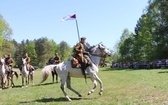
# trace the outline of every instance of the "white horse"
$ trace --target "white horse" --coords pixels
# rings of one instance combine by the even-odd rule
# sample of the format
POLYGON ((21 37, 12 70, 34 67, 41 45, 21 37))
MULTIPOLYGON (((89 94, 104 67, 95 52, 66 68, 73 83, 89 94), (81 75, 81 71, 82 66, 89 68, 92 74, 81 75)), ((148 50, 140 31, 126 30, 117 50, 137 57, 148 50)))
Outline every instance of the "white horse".
POLYGON ((1 58, 0 61, 1 65, 0 63, 0 78, 1 88, 2 90, 5 86, 5 83, 7 79, 7 74, 4 72, 6 71, 5 68, 5 58, 1 58))
POLYGON ((21 72, 22 80, 22 89, 24 86, 24 82, 27 82, 26 83, 26 88, 29 83, 29 76, 31 79, 31 81, 34 86, 33 79, 34 71, 29 72, 28 68, 27 70, 27 65, 26 58, 22 58, 23 65, 22 66, 21 72), (25 81, 24 80, 25 77, 25 81))
MULTIPOLYGON (((72 101, 71 100, 68 95, 65 91, 65 84, 67 84, 67 88, 74 92, 75 93, 80 97, 81 97, 81 94, 75 90, 71 87, 71 77, 82 78, 84 78, 84 74, 83 76, 81 69, 77 68, 72 68, 71 66, 71 62, 69 61, 67 62, 63 62, 59 64, 55 65, 48 65, 43 68, 42 71, 43 81, 42 79, 41 83, 45 81, 46 80, 53 69, 55 67, 57 68, 55 69, 61 79, 61 85, 60 87, 66 98, 70 101, 72 101)), ((91 55, 92 63, 93 61, 92 67, 87 67, 85 71, 86 71, 86 78, 90 78, 91 80, 94 84, 94 86, 92 90, 88 92, 88 96, 89 95, 94 92, 94 91, 97 86, 97 81, 100 85, 100 90, 99 94, 101 95, 103 91, 103 85, 101 80, 98 76, 97 74, 98 72, 98 66, 100 62, 100 60, 105 54, 110 55, 111 55, 111 52, 107 49, 101 44, 99 44, 95 46, 89 48, 89 51, 91 55)))

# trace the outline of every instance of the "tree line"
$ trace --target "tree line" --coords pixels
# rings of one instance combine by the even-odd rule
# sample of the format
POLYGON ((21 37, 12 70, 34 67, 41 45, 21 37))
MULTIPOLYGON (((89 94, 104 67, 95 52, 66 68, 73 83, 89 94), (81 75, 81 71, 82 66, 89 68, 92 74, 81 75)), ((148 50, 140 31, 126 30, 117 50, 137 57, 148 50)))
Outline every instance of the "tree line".
POLYGON ((61 61, 65 61, 69 60, 69 58, 72 52, 72 48, 64 41, 63 41, 58 44, 57 44, 52 40, 47 39, 49 38, 44 37, 42 38, 36 39, 32 41, 27 39, 28 40, 24 40, 20 42, 22 43, 17 43, 14 39, 9 41, 10 40, 4 40, 2 44, 2 49, 0 53, 1 57, 6 54, 11 53, 13 58, 15 62, 14 66, 19 67, 22 65, 22 60, 20 60, 24 57, 25 53, 29 53, 28 54, 31 59, 31 65, 42 67, 46 65, 46 61, 47 62, 49 58, 54 57, 56 52, 60 55, 61 61))
MULTIPOLYGON (((53 40, 48 39, 47 37, 43 37, 38 39, 30 40, 23 40, 19 43, 14 39, 11 38, 12 33, 12 29, 8 24, 3 18, 0 14, 0 57, 2 57, 10 53, 15 62, 14 61, 14 66, 16 67, 20 67, 22 64, 22 60, 20 60, 24 57, 25 53, 29 53, 28 54, 31 59, 30 65, 41 67, 45 66, 49 58, 54 57, 56 52, 58 53, 61 59, 61 61, 67 61, 69 60, 71 55, 72 55, 73 49, 73 47, 70 47, 67 42, 63 41, 58 44, 53 40)), ((111 60, 110 56, 108 59, 107 57, 107 61, 109 61, 111 60)))
POLYGON ((51 57, 54 57, 56 52, 59 54, 62 61, 66 61, 70 59, 69 58, 72 52, 72 48, 64 41, 63 41, 58 44, 53 40, 48 39, 47 37, 43 37, 38 39, 30 40, 22 40, 21 43, 19 43, 15 40, 11 38, 12 33, 12 29, 8 24, 3 18, 0 14, 0 57, 4 57, 3 56, 8 54, 9 52, 12 56, 12 57, 14 60, 15 61, 14 66, 19 67, 22 65, 22 61, 21 60, 25 53, 29 53, 28 54, 31 59, 31 64, 35 66, 44 67, 42 66, 46 65, 47 60, 51 57))
POLYGON ((140 61, 150 61, 158 59, 164 59, 168 58, 168 1, 166 0, 149 0, 148 3, 148 5, 144 11, 144 12, 137 22, 134 32, 130 32, 128 29, 124 29, 119 41, 116 46, 116 52, 114 53, 113 60, 116 62, 121 62, 140 61))

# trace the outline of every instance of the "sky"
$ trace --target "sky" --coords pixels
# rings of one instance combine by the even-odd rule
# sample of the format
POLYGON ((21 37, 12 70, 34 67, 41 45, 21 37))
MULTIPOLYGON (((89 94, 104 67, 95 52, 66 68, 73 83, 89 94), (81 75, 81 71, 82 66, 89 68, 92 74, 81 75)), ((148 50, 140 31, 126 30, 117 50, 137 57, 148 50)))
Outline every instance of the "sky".
POLYGON ((78 23, 79 33, 80 37, 87 37, 86 41, 92 45, 95 45, 101 42, 109 49, 114 49, 114 47, 119 41, 124 29, 127 28, 131 32, 133 32, 138 20, 142 15, 144 10, 148 5, 148 0, 1 0, 0 5, 0 13, 12 29, 13 31, 12 39, 15 39, 19 44, 23 40, 27 39, 32 40, 41 38, 46 37, 51 40, 54 40, 58 45, 62 41, 66 42, 72 47, 79 41, 78 38, 77 30, 75 21, 73 20, 62 22, 61 19, 66 16, 71 14, 76 13, 78 23))

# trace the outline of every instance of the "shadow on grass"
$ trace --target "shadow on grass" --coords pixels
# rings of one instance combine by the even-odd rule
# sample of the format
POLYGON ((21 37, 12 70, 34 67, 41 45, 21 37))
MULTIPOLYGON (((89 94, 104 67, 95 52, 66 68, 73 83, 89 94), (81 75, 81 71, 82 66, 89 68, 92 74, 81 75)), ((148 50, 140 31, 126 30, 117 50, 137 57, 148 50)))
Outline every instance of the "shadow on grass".
MULTIPOLYGON (((19 103, 21 104, 23 104, 26 103, 24 104, 28 103, 30 103, 28 104, 36 102, 43 103, 56 102, 69 102, 65 97, 62 97, 58 98, 54 99, 56 98, 44 98, 32 101, 25 101, 19 103)), ((73 100, 71 101, 76 100, 90 100, 93 98, 84 98, 81 97, 77 98, 70 98, 73 100)))
POLYGON ((37 84, 33 86, 42 86, 51 85, 55 84, 53 85, 58 84, 59 84, 59 82, 57 83, 53 82, 55 83, 47 83, 37 84))
MULTIPOLYGON (((32 85, 28 85, 28 87, 41 86, 51 85, 55 84, 54 85, 59 83, 43 83, 45 84, 40 84, 32 85)), ((16 85, 11 88, 22 88, 22 85, 16 85)), ((24 87, 25 87, 25 86, 24 85, 24 87)), ((7 87, 7 89, 8 89, 8 88, 7 87)))
POLYGON ((161 71, 157 73, 161 74, 164 73, 168 73, 168 71, 161 71))
MULTIPOLYGON (((157 70, 155 69, 133 69, 129 68, 131 69, 118 68, 113 68, 107 67, 109 68, 101 68, 101 71, 123 71, 121 70, 128 71, 132 71, 145 70, 157 70)), ((168 74, 168 71, 167 72, 168 74)))
POLYGON ((101 68, 101 71, 115 71, 126 70, 130 70, 132 69, 128 69, 116 68, 104 67, 106 68, 101 68))

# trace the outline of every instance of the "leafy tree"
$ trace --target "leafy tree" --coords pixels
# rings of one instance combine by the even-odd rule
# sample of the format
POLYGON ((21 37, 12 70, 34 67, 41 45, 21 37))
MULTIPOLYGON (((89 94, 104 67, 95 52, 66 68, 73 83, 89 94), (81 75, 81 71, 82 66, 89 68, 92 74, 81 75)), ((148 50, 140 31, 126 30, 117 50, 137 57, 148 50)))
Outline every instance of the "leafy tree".
POLYGON ((62 61, 66 61, 69 60, 70 57, 72 53, 72 51, 68 44, 64 41, 62 41, 61 43, 60 41, 59 47, 61 59, 62 61))
POLYGON ((124 62, 132 60, 131 57, 132 59, 131 49, 132 51, 133 41, 133 35, 128 31, 130 30, 126 29, 123 31, 123 33, 120 39, 119 45, 118 45, 120 57, 122 58, 119 58, 123 61, 121 62, 124 62))
MULTIPOLYGON (((10 39, 12 34, 12 30, 7 23, 0 14, 0 49, 1 51, 5 49, 3 49, 2 50, 2 45, 3 47, 4 48, 5 45, 2 44, 7 43, 3 41, 5 40, 5 41, 10 39)), ((0 56, 4 55, 2 54, 4 53, 0 52, 0 56)))
POLYGON ((39 67, 44 67, 42 66, 46 65, 47 60, 52 56, 53 56, 53 55, 55 52, 57 47, 56 43, 52 40, 48 40, 47 38, 41 38, 37 40, 35 40, 35 48, 37 55, 37 59, 39 67))
POLYGON ((35 49, 35 43, 32 41, 28 41, 24 48, 24 52, 28 53, 28 54, 31 59, 31 65, 38 65, 37 59, 37 55, 35 49))

